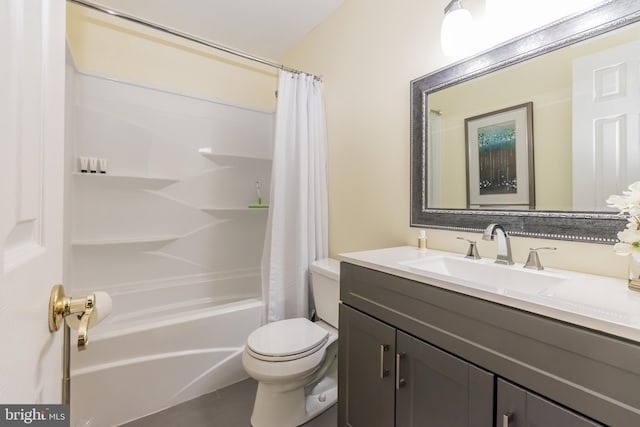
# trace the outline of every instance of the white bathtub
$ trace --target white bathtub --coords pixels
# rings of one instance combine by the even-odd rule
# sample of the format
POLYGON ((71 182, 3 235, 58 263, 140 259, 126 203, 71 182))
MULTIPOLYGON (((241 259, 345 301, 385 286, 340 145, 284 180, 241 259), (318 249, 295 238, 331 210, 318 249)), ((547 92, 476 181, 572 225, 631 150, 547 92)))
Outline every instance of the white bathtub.
POLYGON ((114 312, 104 323, 89 331, 89 345, 86 351, 78 352, 72 334, 71 371, 71 425, 75 427, 84 426, 112 427, 147 415, 247 378, 241 363, 241 354, 248 335, 261 324, 263 303, 256 295, 260 276, 250 275, 242 277, 219 278, 191 283, 157 284, 152 287, 130 286, 112 292, 114 312))

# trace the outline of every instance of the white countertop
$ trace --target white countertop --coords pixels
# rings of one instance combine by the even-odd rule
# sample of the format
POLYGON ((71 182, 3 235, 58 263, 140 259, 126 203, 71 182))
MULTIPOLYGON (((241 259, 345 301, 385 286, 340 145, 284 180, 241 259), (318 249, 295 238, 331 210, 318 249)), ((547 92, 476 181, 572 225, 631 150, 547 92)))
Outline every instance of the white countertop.
MULTIPOLYGON (((411 267, 411 262, 446 256, 464 258, 463 255, 429 249, 423 250, 409 246, 339 254, 338 260, 442 288, 526 311, 627 339, 640 343, 640 293, 628 289, 626 280, 556 269, 545 269, 541 274, 560 275, 566 279, 562 283, 544 291, 528 293, 511 292, 505 293, 498 290, 489 290, 475 287, 465 280, 421 270, 411 267)), ((523 265, 517 264, 513 266, 496 266, 496 268, 521 269, 523 265)))

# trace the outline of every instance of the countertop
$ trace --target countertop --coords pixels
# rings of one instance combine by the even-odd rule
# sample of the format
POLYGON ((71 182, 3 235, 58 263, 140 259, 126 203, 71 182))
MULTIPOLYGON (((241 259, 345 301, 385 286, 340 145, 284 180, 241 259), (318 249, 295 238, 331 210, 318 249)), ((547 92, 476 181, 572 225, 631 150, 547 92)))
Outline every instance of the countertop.
MULTIPOLYGON (((542 290, 530 292, 505 291, 501 289, 486 289, 475 287, 466 280, 414 268, 411 263, 434 259, 443 256, 465 258, 460 254, 429 249, 423 250, 409 246, 338 254, 337 259, 346 262, 478 298, 529 312, 632 341, 640 344, 640 293, 628 289, 626 280, 550 268, 531 274, 557 275, 564 278, 561 283, 542 290)), ((521 263, 510 266, 494 266, 503 269, 522 269, 521 263)))

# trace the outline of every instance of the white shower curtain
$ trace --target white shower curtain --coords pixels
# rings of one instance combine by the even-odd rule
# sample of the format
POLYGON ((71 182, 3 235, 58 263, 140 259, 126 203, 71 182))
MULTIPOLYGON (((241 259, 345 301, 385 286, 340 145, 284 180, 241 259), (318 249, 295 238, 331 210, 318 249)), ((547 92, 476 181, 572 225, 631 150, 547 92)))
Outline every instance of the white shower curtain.
POLYGON ((309 268, 312 261, 326 257, 328 253, 327 151, 325 115, 322 93, 322 82, 312 76, 281 71, 279 79, 270 199, 270 209, 262 263, 262 287, 266 305, 265 318, 268 322, 295 317, 310 317, 309 297, 309 268))

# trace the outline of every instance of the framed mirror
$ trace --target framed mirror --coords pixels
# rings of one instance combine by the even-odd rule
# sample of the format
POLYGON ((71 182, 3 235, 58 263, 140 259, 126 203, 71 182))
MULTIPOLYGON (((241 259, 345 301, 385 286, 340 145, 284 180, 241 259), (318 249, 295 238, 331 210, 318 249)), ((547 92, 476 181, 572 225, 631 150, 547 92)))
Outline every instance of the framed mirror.
POLYGON ((640 0, 615 0, 601 3, 586 11, 570 16, 452 65, 411 81, 411 226, 478 232, 491 223, 501 223, 511 235, 609 244, 617 241, 616 234, 624 228, 626 221, 604 203, 610 194, 619 194, 640 177, 640 0))

